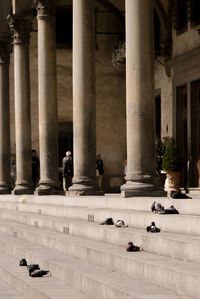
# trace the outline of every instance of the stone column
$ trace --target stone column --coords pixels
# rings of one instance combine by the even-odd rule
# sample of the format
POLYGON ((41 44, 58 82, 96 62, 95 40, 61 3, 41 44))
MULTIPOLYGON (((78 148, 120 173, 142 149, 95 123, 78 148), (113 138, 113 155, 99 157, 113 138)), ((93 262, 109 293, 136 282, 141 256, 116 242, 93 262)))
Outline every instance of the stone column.
POLYGON ((58 189, 58 176, 59 172, 58 163, 58 131, 57 108, 57 99, 56 64, 56 49, 55 26, 55 17, 54 0, 40 0, 38 1, 34 1, 37 6, 38 32, 38 67, 39 111, 39 131, 40 153, 40 179, 39 186, 37 189, 38 195, 47 194, 54 194, 58 189))
POLYGON ((153 36, 153 0, 126 0, 126 102, 127 124, 127 168, 126 183, 121 186, 122 196, 150 196, 155 195, 157 189, 156 185, 155 172, 154 135, 154 50, 153 45, 154 41, 153 36))
POLYGON ((73 194, 82 195, 98 193, 97 191, 96 178, 96 108, 95 89, 95 66, 94 17, 94 0, 74 0, 73 3, 73 127, 74 149, 74 171, 73 184, 69 189, 69 193, 73 194))
POLYGON ((31 121, 30 98, 30 81, 29 58, 29 44, 31 25, 30 19, 27 18, 20 15, 15 15, 10 18, 10 25, 11 31, 13 35, 14 53, 14 86, 15 108, 15 120, 16 154, 16 182, 15 187, 13 193, 18 195, 19 194, 33 194, 32 179, 32 167, 31 144, 31 121))
POLYGON ((9 90, 9 61, 11 49, 10 41, 9 37, 0 39, 0 194, 7 194, 11 193, 11 179, 10 158, 10 123, 9 90))

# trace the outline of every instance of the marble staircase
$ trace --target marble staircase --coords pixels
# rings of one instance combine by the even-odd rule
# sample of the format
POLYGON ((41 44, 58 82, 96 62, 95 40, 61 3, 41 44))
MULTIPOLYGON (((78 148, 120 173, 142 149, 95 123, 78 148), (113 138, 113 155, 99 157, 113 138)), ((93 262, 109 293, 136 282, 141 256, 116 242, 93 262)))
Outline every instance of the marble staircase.
POLYGON ((146 198, 122 198, 117 195, 98 197, 37 196, 33 195, 19 196, 5 195, 0 197, 0 279, 25 298, 53 298, 57 299, 70 298, 113 298, 117 299, 142 298, 147 299, 200 298, 200 202, 197 196, 193 199, 146 198), (30 278, 26 268, 17 266, 21 257, 26 258, 29 263, 39 263, 42 268, 50 270, 52 277, 30 278), (155 214, 150 211, 151 204, 154 200, 159 201, 166 207, 172 204, 179 210, 180 215, 163 215, 155 214), (115 223, 118 219, 123 219, 129 227, 123 228, 98 224, 107 217, 112 217, 115 223), (155 220, 157 226, 161 228, 161 232, 157 234, 147 233, 145 227, 155 220), (143 248, 142 252, 126 252, 126 246, 129 240, 143 248))

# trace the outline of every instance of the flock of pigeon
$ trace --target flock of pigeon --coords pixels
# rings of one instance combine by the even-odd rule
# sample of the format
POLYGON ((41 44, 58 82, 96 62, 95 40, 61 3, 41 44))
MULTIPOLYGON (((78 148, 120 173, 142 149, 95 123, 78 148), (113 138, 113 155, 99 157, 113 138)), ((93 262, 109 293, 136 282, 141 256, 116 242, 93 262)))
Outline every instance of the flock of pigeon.
POLYGON ((27 267, 28 273, 29 271, 29 276, 33 277, 37 277, 48 276, 46 275, 51 276, 51 275, 50 271, 46 270, 41 270, 38 264, 29 264, 28 266, 26 259, 24 258, 22 258, 19 263, 19 266, 22 266, 27 267))
MULTIPOLYGON (((22 258, 19 263, 20 266, 28 267, 27 268, 30 277, 34 277, 51 276, 51 272, 47 270, 41 270, 38 264, 29 264, 28 266, 26 259, 22 258)), ((179 214, 179 212, 172 206, 166 209, 158 202, 154 202, 151 207, 151 211, 154 213, 165 214, 179 214)), ((137 246, 132 243, 134 242, 128 242, 128 244, 126 248, 126 251, 131 252, 141 251, 144 249, 141 247, 137 246)), ((151 222, 151 225, 147 226, 146 229, 147 232, 156 233, 158 233, 162 230, 160 228, 156 227, 155 222, 151 222)), ((114 225, 114 222, 112 218, 106 218, 105 220, 99 223, 99 224, 104 225, 114 225)), ((118 219, 116 223, 116 227, 128 227, 122 219, 118 219)))

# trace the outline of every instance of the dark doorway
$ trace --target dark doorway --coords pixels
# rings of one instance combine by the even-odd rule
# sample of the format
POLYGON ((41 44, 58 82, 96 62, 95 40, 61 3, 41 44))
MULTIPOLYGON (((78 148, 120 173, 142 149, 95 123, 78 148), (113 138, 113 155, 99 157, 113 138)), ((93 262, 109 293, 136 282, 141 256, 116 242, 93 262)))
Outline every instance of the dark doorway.
POLYGON ((161 95, 159 94, 157 94, 155 98, 155 133, 156 137, 161 137, 161 95))
POLYGON ((73 15, 72 10, 72 6, 68 6, 66 7, 62 7, 57 9, 56 12, 56 38, 57 48, 67 48, 71 49, 72 47, 72 39, 73 35, 72 30, 72 17, 73 15))
POLYGON ((200 80, 195 81, 191 82, 191 165, 190 169, 191 183, 190 181, 191 186, 196 187, 200 187, 200 135, 200 80))
POLYGON ((187 180, 188 164, 188 126, 187 111, 188 107, 187 102, 187 86, 185 83, 184 85, 178 86, 176 89, 176 142, 178 146, 180 152, 183 159, 183 179, 182 186, 186 189, 188 184, 187 180))

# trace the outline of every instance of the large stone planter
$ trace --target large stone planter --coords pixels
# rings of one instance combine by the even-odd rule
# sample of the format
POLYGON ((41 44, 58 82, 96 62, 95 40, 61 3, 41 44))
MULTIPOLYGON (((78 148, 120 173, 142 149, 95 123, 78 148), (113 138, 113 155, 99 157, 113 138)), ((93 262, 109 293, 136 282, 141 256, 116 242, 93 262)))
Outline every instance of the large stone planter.
POLYGON ((168 182, 168 192, 171 192, 172 190, 177 192, 181 192, 180 187, 181 187, 182 177, 182 172, 178 171, 168 171, 166 175, 168 182))

